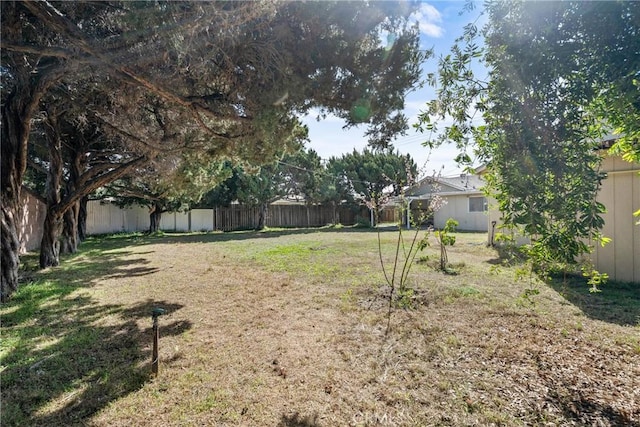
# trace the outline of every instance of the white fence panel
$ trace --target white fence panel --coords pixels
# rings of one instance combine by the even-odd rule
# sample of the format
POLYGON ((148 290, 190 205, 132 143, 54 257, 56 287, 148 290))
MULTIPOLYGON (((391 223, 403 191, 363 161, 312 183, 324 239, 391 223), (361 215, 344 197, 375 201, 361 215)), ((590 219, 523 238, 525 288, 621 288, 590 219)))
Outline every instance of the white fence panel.
POLYGON ((214 219, 214 211, 211 209, 194 209, 190 211, 191 217, 191 231, 213 231, 214 219))
POLYGON ((100 201, 89 201, 87 204, 87 221, 86 225, 87 229, 87 234, 91 235, 96 234, 103 234, 123 231, 124 227, 123 220, 123 210, 116 206, 110 203, 103 203, 100 201))
POLYGON ((122 209, 112 203, 99 201, 89 201, 87 204, 87 234, 103 234, 123 232, 128 232, 143 231, 149 229, 149 216, 148 209, 137 205, 127 208, 122 209))
POLYGON ((166 212, 161 215, 160 228, 160 230, 167 231, 176 231, 176 215, 177 214, 173 213, 166 212))
POLYGON ((124 231, 129 232, 144 231, 149 229, 150 223, 149 210, 145 207, 135 205, 123 211, 124 215, 124 231))
POLYGON ((187 212, 176 212, 175 214, 174 212, 175 218, 175 231, 180 232, 186 232, 190 231, 189 228, 189 213, 187 212))

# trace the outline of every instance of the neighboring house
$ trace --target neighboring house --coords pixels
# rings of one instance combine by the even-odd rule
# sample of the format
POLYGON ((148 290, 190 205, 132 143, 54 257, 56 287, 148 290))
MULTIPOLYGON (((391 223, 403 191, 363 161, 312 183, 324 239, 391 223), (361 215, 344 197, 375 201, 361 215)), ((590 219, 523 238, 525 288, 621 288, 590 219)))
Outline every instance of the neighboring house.
POLYGON ((448 218, 453 218, 459 222, 458 230, 487 232, 487 201, 482 190, 484 183, 483 179, 476 175, 462 174, 454 177, 428 177, 423 179, 406 191, 405 198, 410 204, 414 218, 418 218, 434 197, 441 197, 445 203, 435 211, 430 221, 436 229, 443 229, 448 218))
MULTIPOLYGON (((619 156, 610 155, 608 150, 616 138, 610 137, 603 140, 600 151, 603 157, 601 171, 608 175, 603 181, 597 200, 606 207, 606 212, 602 216, 605 223, 601 234, 613 240, 603 247, 598 244, 594 244, 594 251, 591 255, 591 259, 596 269, 602 273, 607 273, 610 279, 628 282, 640 283, 640 225, 635 225, 640 218, 634 218, 633 213, 640 208, 640 164, 627 162, 619 156)), ((495 200, 490 198, 489 203, 488 228, 488 241, 492 244, 494 233, 500 233, 501 215, 496 206, 495 200)), ((528 243, 529 239, 519 233, 514 236, 518 244, 528 243)), ((477 172, 483 174, 483 170, 477 172)))

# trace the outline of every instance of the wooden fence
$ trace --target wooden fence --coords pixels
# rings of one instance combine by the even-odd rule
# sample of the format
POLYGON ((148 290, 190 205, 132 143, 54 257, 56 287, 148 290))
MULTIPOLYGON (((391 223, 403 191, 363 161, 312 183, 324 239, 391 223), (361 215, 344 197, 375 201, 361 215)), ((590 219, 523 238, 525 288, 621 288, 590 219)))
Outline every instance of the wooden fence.
MULTIPOLYGON (((163 213, 160 228, 164 231, 186 232, 193 231, 229 231, 253 229, 257 227, 260 209, 234 205, 227 208, 205 209, 196 209, 186 212, 163 213)), ((269 206, 265 221, 266 227, 318 227, 336 223, 352 225, 361 219, 368 220, 370 211, 365 207, 351 208, 340 206, 335 209, 331 206, 316 205, 308 206, 297 204, 274 204, 269 206)), ((87 234, 92 235, 125 232, 139 232, 148 230, 150 222, 148 209, 140 206, 121 208, 111 203, 102 201, 89 201, 87 207, 87 234)), ((47 205, 26 189, 23 193, 23 209, 20 213, 19 241, 21 253, 38 249, 42 235, 43 224, 47 205)))
POLYGON ((21 201, 22 207, 18 217, 19 224, 18 235, 18 239, 20 243, 19 252, 23 253, 39 248, 42 239, 43 231, 43 224, 47 210, 46 204, 42 199, 25 187, 23 187, 21 193, 21 201))
MULTIPOLYGON (((193 231, 229 231, 253 229, 257 227, 260 209, 236 205, 230 207, 210 209, 196 209, 186 212, 172 212, 162 214, 160 228, 164 231, 186 232, 193 231)), ((335 209, 331 206, 315 205, 310 206, 295 204, 273 204, 268 207, 265 222, 266 227, 319 227, 336 222, 345 225, 354 225, 360 218, 369 219, 369 212, 365 207, 351 208, 340 206, 335 209)), ((149 214, 147 209, 139 206, 122 209, 112 204, 99 201, 89 201, 87 208, 87 234, 104 234, 122 232, 146 231, 149 227, 149 214)))

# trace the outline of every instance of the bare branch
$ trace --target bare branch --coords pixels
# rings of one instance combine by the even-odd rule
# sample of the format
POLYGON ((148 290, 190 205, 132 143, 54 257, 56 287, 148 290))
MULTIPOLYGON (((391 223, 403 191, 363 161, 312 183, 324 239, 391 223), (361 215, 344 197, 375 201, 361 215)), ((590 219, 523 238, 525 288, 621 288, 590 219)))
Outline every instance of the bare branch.
POLYGON ((101 187, 120 178, 128 172, 138 166, 143 164, 148 161, 148 156, 140 156, 128 162, 115 167, 111 170, 103 174, 88 181, 82 191, 78 191, 68 195, 56 205, 56 210, 63 213, 73 206, 74 203, 101 187))
POLYGON ((37 46, 22 44, 15 44, 4 41, 0 41, 0 48, 10 51, 32 54, 43 56, 56 57, 66 59, 70 59, 76 56, 73 52, 67 49, 49 46, 37 46))

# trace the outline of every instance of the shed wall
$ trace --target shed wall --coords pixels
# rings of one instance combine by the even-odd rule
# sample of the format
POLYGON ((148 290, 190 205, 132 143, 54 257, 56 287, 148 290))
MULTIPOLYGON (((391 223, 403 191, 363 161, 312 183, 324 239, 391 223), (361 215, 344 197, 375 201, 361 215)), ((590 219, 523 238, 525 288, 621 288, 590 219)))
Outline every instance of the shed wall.
MULTIPOLYGON (((640 225, 635 224, 640 218, 633 217, 633 212, 640 209, 640 164, 627 162, 616 156, 608 156, 603 159, 601 169, 609 175, 603 182, 597 200, 605 206, 607 210, 602 216, 605 223, 602 231, 603 235, 613 240, 605 246, 595 245, 591 258, 596 269, 602 273, 607 273, 610 279, 629 282, 640 283, 640 225)), ((496 221, 499 227, 501 215, 497 208, 495 200, 489 199, 488 230, 488 239, 491 239, 492 221, 496 221)), ((518 244, 524 244, 529 240, 521 235, 515 235, 518 244)))
POLYGON ((603 217, 605 224, 602 231, 603 235, 612 239, 611 243, 602 247, 597 244, 591 258, 598 271, 607 273, 611 279, 623 281, 640 283, 640 225, 634 225, 640 219, 633 216, 633 212, 640 208, 640 164, 634 164, 624 161, 618 157, 608 157, 603 160, 602 170, 608 173, 608 177, 603 181, 598 200, 605 205, 607 210, 603 217))

